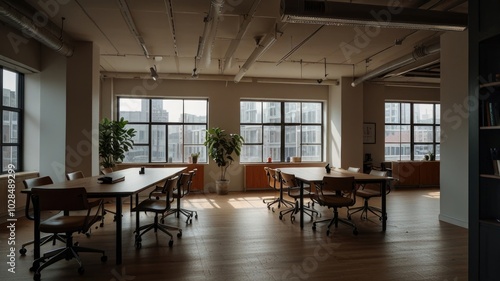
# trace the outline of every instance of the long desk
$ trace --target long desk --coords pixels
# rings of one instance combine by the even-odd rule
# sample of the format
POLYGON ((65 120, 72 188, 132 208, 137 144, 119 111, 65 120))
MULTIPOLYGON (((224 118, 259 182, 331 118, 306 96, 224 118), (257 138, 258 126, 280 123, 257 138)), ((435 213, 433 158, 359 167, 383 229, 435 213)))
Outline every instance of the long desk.
MULTIPOLYGON (((384 232, 386 229, 386 222, 387 218, 386 207, 386 196, 387 184, 390 182, 391 178, 360 173, 350 172, 346 170, 338 168, 333 168, 330 173, 326 173, 325 168, 319 167, 301 167, 289 168, 283 167, 285 168, 277 168, 281 171, 290 174, 294 174, 297 179, 302 183, 309 183, 311 186, 322 181, 324 176, 331 177, 337 177, 354 176, 356 183, 379 183, 381 187, 381 192, 382 226, 384 232)), ((300 198, 299 202, 300 206, 300 226, 302 229, 304 225, 303 196, 303 187, 300 190, 300 198)))
MULTIPOLYGON (((44 186, 40 187, 55 187, 62 188, 85 187, 89 198, 109 198, 114 197, 116 201, 116 256, 116 265, 122 264, 122 198, 137 194, 146 189, 166 179, 174 176, 185 170, 187 167, 178 167, 174 168, 149 168, 145 170, 145 174, 139 174, 139 168, 131 168, 117 171, 107 175, 115 178, 123 176, 126 178, 122 181, 111 184, 102 184, 97 180, 102 176, 97 176, 78 179, 71 181, 67 181, 44 186)), ((38 230, 39 222, 35 221, 34 234, 34 260, 40 258, 40 231, 38 230)), ((39 264, 33 264, 34 269, 38 268, 39 264)), ((22 192, 29 194, 30 190, 24 190, 22 192)))

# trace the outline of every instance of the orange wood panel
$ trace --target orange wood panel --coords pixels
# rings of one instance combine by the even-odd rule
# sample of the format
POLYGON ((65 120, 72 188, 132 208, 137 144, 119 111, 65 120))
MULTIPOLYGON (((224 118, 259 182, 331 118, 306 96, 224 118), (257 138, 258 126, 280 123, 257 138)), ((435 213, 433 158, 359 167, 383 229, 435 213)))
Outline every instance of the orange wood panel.
POLYGON ((396 186, 418 186, 420 179, 420 164, 413 162, 393 162, 392 165, 393 173, 393 177, 399 181, 396 182, 396 186))
POLYGON ((267 178, 263 167, 277 168, 284 167, 323 167, 327 164, 323 163, 306 163, 302 162, 300 163, 269 163, 249 164, 245 164, 244 166, 245 190, 256 190, 269 188, 267 178))
POLYGON ((438 161, 426 161, 424 162, 423 162, 420 168, 420 185, 423 186, 439 186, 440 184, 440 162, 438 161))

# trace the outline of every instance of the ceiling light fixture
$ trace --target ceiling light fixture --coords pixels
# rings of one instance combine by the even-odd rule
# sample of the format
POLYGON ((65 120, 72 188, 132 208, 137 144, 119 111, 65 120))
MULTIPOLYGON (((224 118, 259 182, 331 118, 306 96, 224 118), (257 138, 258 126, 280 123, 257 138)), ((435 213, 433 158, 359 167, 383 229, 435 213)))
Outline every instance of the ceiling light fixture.
POLYGON ((467 14, 432 10, 426 10, 404 7, 394 7, 327 1, 297 0, 282 0, 280 9, 281 13, 281 18, 283 22, 294 23, 316 24, 329 25, 355 25, 394 28, 405 28, 421 30, 450 31, 464 31, 467 27, 467 14), (392 11, 391 9, 397 9, 398 13, 392 11))
POLYGON ((327 65, 326 60, 326 56, 324 59, 324 77, 320 79, 317 80, 318 84, 320 84, 324 81, 327 80, 328 73, 327 75, 326 70, 327 65))
POLYGON ((156 81, 159 77, 158 73, 157 72, 156 65, 153 66, 155 67, 150 67, 151 76, 154 81, 156 81))
POLYGON ((195 56, 194 61, 194 68, 192 72, 192 78, 198 78, 199 76, 197 68, 197 59, 195 56))

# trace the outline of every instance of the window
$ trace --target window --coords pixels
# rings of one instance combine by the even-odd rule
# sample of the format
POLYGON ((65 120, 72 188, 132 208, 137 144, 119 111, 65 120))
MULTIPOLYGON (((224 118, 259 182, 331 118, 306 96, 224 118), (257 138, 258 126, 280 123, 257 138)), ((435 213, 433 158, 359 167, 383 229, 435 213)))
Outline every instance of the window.
POLYGON ((19 73, 0 68, 1 72, 0 73, 1 77, 0 82, 2 85, 3 92, 2 113, 2 126, 1 131, 2 137, 1 144, 2 166, 2 173, 6 173, 9 165, 13 165, 16 171, 22 170, 22 159, 21 155, 22 151, 22 143, 23 113, 22 107, 24 83, 24 75, 19 73))
POLYGON ((206 162, 206 148, 203 144, 205 139, 205 132, 207 128, 207 121, 208 101, 204 99, 159 99, 137 98, 128 98, 118 97, 119 118, 123 117, 124 119, 128 120, 128 128, 133 128, 138 132, 134 138, 134 147, 126 155, 124 162, 181 163, 187 163, 191 153, 200 152, 199 162, 206 162))
POLYGON ((274 162, 283 162, 287 161, 294 156, 300 156, 303 161, 323 161, 323 104, 319 102, 274 101, 257 101, 245 100, 240 102, 240 133, 245 140, 240 159, 243 162, 264 162, 268 157, 272 158, 274 162))
POLYGON ((438 160, 440 157, 440 104, 434 103, 389 102, 385 102, 385 161, 410 160, 422 160, 427 153, 433 152, 438 160))

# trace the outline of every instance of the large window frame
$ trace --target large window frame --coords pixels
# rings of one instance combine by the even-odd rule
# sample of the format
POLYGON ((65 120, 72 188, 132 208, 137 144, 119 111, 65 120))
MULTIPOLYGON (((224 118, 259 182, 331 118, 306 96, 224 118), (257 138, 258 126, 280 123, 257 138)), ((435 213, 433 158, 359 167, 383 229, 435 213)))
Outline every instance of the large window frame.
POLYGON ((325 155, 324 141, 325 137, 324 102, 320 101, 290 100, 263 100, 241 99, 240 104, 240 133, 245 140, 240 158, 241 163, 250 163, 279 162, 290 162, 292 157, 301 157, 301 162, 323 162, 325 155), (306 120, 314 120, 309 122, 306 120))
POLYGON ((4 68, 0 66, 0 85, 3 90, 2 97, 2 110, 1 119, 2 125, 0 129, 0 133, 2 137, 0 141, 0 153, 2 161, 2 174, 12 171, 22 171, 23 167, 23 145, 24 105, 24 74, 8 69, 4 68))
POLYGON ((419 102, 397 101, 385 101, 385 131, 384 152, 385 161, 414 160, 424 160, 427 153, 434 153, 436 161, 440 159, 440 104, 435 102, 419 102), (427 115, 432 115, 432 117, 427 117, 427 115))
POLYGON ((124 163, 191 163, 191 154, 199 152, 198 163, 207 163, 206 148, 203 144, 205 137, 205 132, 208 127, 208 99, 198 98, 170 98, 160 97, 156 98, 128 97, 124 96, 117 98, 118 103, 118 119, 123 117, 128 121, 127 128, 135 128, 137 132, 134 141, 134 147, 125 155, 124 163), (133 111, 121 111, 121 101, 125 102, 131 100, 136 100, 141 101, 141 106, 140 110, 133 111), (188 107, 194 103, 198 103, 202 105, 202 111, 205 115, 197 118, 188 107), (179 120, 173 120, 175 115, 179 120))

